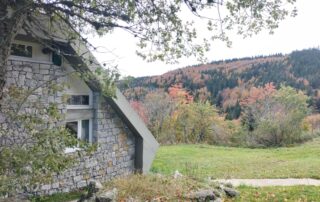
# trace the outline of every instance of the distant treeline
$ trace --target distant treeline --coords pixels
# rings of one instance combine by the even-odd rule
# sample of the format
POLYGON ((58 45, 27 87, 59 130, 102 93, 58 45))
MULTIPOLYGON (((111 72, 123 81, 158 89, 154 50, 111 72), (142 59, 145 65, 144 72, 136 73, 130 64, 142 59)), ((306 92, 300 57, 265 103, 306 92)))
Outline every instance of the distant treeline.
MULTIPOLYGON (((236 58, 210 62, 213 66, 201 71, 196 70, 202 66, 202 64, 187 67, 158 76, 150 77, 132 78, 128 86, 121 85, 122 91, 133 91, 137 87, 144 88, 151 91, 160 88, 166 91, 173 85, 182 83, 182 87, 192 94, 195 100, 207 99, 210 103, 215 105, 222 110, 223 104, 227 101, 224 93, 226 89, 244 88, 249 89, 253 87, 261 87, 268 83, 271 83, 278 88, 283 84, 303 91, 312 98, 309 102, 316 111, 320 109, 319 93, 320 83, 320 49, 306 49, 308 50, 295 51, 285 57, 283 54, 276 54, 268 56, 260 56, 240 58, 236 58), (216 64, 228 66, 235 67, 230 69, 226 68, 216 68, 216 64), (248 61, 251 62, 249 66, 244 66, 248 61)), ((229 109, 237 106, 235 101, 233 106, 229 106, 228 112, 224 108, 224 112, 227 112, 234 113, 229 109)), ((134 97, 138 100, 143 94, 134 97)))

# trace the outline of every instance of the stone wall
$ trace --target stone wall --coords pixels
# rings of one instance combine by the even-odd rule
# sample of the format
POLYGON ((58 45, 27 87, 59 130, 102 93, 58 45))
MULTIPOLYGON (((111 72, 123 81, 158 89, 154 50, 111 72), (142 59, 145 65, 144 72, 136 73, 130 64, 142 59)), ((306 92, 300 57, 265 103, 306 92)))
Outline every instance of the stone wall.
POLYGON ((99 145, 98 150, 90 156, 85 157, 79 160, 75 167, 72 168, 60 175, 55 177, 54 182, 50 185, 44 185, 41 189, 41 193, 48 194, 52 194, 58 192, 67 192, 71 190, 87 186, 91 179, 99 180, 101 182, 107 181, 117 176, 121 176, 130 174, 134 172, 135 146, 135 139, 133 135, 108 103, 101 97, 99 93, 94 93, 94 108, 93 131, 94 142, 99 145))
MULTIPOLYGON (((32 92, 21 107, 20 114, 28 115, 43 114, 49 106, 49 103, 56 103, 60 113, 65 114, 67 111, 66 106, 63 102, 63 92, 54 93, 48 92, 48 85, 49 81, 60 83, 64 83, 65 79, 63 68, 45 63, 39 63, 9 60, 8 62, 6 80, 6 85, 4 91, 12 86, 32 92)), ((11 107, 17 108, 17 103, 14 102, 18 99, 11 99, 6 92, 1 102, 0 122, 2 129, 7 130, 7 133, 14 137, 15 142, 22 140, 22 142, 26 136, 25 131, 18 123, 16 127, 14 123, 15 120, 8 120, 7 114, 12 111, 11 107)), ((1 139, 0 144, 6 144, 6 140, 1 139)), ((65 123, 56 123, 60 125, 65 123)))
MULTIPOLYGON (((98 150, 89 156, 86 156, 78 160, 75 166, 61 174, 56 176, 51 184, 43 185, 38 191, 43 194, 52 194, 58 192, 65 192, 86 186, 88 182, 92 179, 98 180, 104 182, 116 176, 129 174, 134 172, 135 148, 135 137, 108 103, 98 92, 94 92, 93 101, 93 141, 98 144, 98 150)), ((65 82, 65 70, 61 67, 48 64, 42 64, 29 62, 15 61, 9 61, 6 86, 14 85, 30 89, 40 84, 48 81, 56 77, 58 82, 65 82)), ((39 99, 45 106, 50 102, 58 103, 58 107, 61 113, 67 113, 66 105, 62 101, 63 93, 59 92, 54 95, 45 94, 46 88, 40 88, 31 95, 30 99, 39 99)), ((25 112, 32 110, 26 107, 25 112)), ((65 124, 64 122, 59 124, 65 124)))

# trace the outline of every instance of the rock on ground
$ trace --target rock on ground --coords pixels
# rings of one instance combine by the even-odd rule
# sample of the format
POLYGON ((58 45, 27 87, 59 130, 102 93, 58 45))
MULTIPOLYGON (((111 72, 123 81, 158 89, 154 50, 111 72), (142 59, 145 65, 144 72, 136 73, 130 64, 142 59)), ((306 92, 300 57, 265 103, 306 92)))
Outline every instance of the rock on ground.
POLYGON ((89 182, 88 191, 88 195, 91 197, 93 194, 98 192, 103 189, 103 185, 98 181, 96 180, 92 180, 89 182))
POLYGON ((218 197, 215 195, 213 190, 209 189, 207 190, 201 190, 193 192, 187 195, 186 198, 200 202, 203 202, 217 199, 218 197))
POLYGON ((223 189, 225 193, 228 197, 233 197, 231 198, 236 197, 239 195, 239 192, 232 188, 227 187, 223 187, 223 189))
POLYGON ((115 202, 117 198, 117 190, 115 187, 113 190, 101 193, 96 195, 96 202, 115 202))

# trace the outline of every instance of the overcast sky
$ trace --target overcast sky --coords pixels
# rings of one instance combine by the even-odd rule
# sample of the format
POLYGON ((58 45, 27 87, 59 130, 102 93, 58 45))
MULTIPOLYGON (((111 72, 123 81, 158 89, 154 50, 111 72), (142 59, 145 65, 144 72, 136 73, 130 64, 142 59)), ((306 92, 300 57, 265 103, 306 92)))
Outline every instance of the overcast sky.
MULTIPOLYGON (((289 18, 282 22, 273 35, 269 35, 266 31, 258 35, 250 38, 244 39, 238 36, 233 36, 231 39, 233 43, 231 48, 226 47, 225 43, 219 42, 215 42, 207 56, 209 61, 232 58, 236 58, 259 55, 266 55, 278 53, 289 53, 294 50, 317 47, 320 45, 320 28, 319 26, 320 14, 319 10, 320 6, 320 0, 297 0, 298 16, 294 18, 289 18)), ((135 55, 136 46, 136 42, 134 38, 125 32, 119 30, 111 34, 101 37, 92 37, 88 40, 98 47, 99 52, 94 53, 100 63, 111 62, 118 65, 118 68, 123 76, 131 75, 136 77, 141 76, 154 75, 158 75, 177 68, 200 63, 194 58, 183 58, 179 64, 170 65, 160 62, 147 63, 135 55)))

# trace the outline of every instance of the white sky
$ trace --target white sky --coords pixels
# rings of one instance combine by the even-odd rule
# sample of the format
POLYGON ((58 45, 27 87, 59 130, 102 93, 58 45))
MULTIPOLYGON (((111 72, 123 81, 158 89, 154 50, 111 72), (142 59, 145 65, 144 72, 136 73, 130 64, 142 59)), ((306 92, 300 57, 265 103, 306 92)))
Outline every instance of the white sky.
MULTIPOLYGON (((319 24, 320 18, 320 11, 319 13, 320 4, 320 0, 297 0, 296 4, 298 11, 298 16, 294 18, 289 18, 279 24, 280 26, 273 35, 269 35, 267 32, 263 32, 258 35, 251 38, 244 39, 238 35, 231 38, 233 43, 231 48, 226 47, 225 43, 219 42, 214 43, 210 51, 207 55, 208 61, 232 58, 238 58, 259 55, 267 55, 277 53, 289 53, 294 50, 316 47, 320 46, 320 28, 319 24)), ((134 77, 152 75, 158 75, 177 68, 200 63, 194 58, 183 58, 179 64, 171 65, 160 62, 147 63, 135 54, 136 44, 135 38, 125 32, 117 29, 113 34, 106 35, 100 38, 92 36, 89 40, 96 46, 100 47, 98 52, 94 53, 100 63, 107 62, 112 62, 117 65, 123 77, 130 75, 134 77)))

